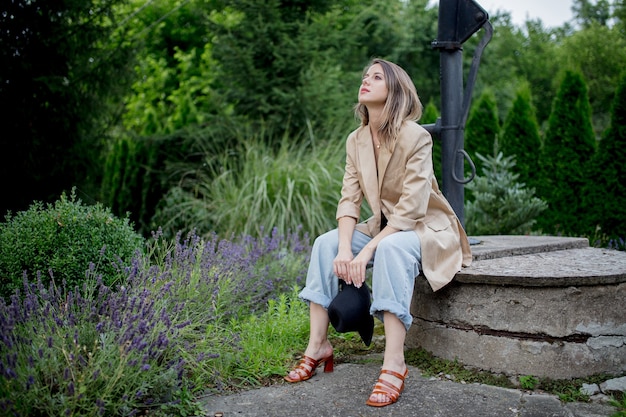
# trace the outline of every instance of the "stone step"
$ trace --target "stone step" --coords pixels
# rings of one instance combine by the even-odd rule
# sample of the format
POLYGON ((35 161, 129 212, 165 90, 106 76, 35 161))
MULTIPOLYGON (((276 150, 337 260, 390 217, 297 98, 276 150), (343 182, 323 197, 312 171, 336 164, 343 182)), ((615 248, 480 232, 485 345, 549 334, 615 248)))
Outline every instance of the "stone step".
POLYGON ((626 372, 626 317, 623 312, 626 301, 626 252, 589 247, 587 239, 544 236, 472 236, 473 264, 458 273, 452 283, 433 294, 425 279, 417 280, 412 301, 413 324, 407 335, 407 346, 421 347, 442 358, 459 361, 470 366, 508 375, 530 375, 560 379, 583 377, 601 373, 620 375, 626 372))
POLYGON ((489 235, 487 236, 474 236, 470 237, 472 253, 474 261, 514 256, 573 249, 586 248, 590 246, 587 238, 577 238, 550 236, 505 235, 489 235))
POLYGON ((491 236, 471 236, 473 261, 471 266, 460 271, 455 277, 455 281, 462 283, 530 286, 572 286, 626 283, 626 252, 590 247, 586 238, 576 238, 552 236, 495 235, 491 236))

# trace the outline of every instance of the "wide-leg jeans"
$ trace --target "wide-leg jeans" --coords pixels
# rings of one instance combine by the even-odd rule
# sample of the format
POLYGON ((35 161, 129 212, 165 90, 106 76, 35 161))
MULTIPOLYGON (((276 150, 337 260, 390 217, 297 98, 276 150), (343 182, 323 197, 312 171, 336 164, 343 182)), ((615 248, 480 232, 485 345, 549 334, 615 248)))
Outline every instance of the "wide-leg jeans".
MULTIPOLYGON (((387 311, 397 316, 408 330, 413 321, 410 312, 410 305, 416 278, 419 274, 421 265, 421 250, 420 239, 415 231, 400 231, 387 236, 379 242, 371 263, 373 267, 372 272, 372 291, 373 299, 369 313, 383 321, 383 312, 387 311)), ((299 295, 300 299, 318 304, 327 309, 330 303, 339 291, 339 278, 333 273, 333 263, 338 251, 338 230, 335 229, 321 235, 316 239, 312 248, 311 257, 305 286, 299 295)), ((372 238, 364 233, 355 230, 352 240, 352 251, 355 257, 372 238)))

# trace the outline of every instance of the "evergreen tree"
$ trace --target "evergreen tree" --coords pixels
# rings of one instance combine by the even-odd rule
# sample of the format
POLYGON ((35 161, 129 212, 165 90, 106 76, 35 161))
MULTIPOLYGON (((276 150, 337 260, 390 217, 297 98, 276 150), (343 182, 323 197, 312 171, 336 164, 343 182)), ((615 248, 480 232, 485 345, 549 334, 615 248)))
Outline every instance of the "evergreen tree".
POLYGON ((626 73, 623 73, 620 83, 617 89, 612 109, 611 125, 599 144, 598 150, 591 161, 584 192, 585 214, 589 220, 591 234, 596 226, 600 227, 603 234, 613 238, 626 236, 626 73))
POLYGON ((479 97, 475 106, 473 106, 466 126, 464 147, 474 162, 477 161, 477 154, 485 156, 490 156, 494 155, 495 144, 500 131, 495 96, 490 89, 485 89, 479 97))
POLYGON ((467 214, 466 229, 469 234, 476 235, 511 234, 526 234, 530 232, 539 214, 546 209, 546 203, 534 196, 535 189, 526 188, 524 184, 518 181, 519 175, 512 172, 515 165, 514 156, 504 157, 500 151, 497 155, 488 157, 478 156, 482 164, 482 175, 478 175, 476 179, 468 184, 468 188, 472 193, 474 200, 467 203, 467 214))
POLYGON ((619 83, 620 74, 626 65, 626 36, 615 27, 609 27, 594 23, 592 25, 574 33, 563 41, 559 49, 557 60, 562 63, 563 67, 581 73, 588 88, 592 122, 596 138, 600 138, 603 132, 607 130, 610 123, 610 117, 611 107, 615 92, 615 88, 619 83))
POLYGON ((538 225, 547 233, 581 234, 585 229, 581 206, 582 189, 585 182, 586 165, 595 152, 595 141, 590 118, 590 107, 586 85, 580 73, 567 70, 565 73, 553 105, 541 157, 542 178, 539 196, 548 202, 549 208, 538 221, 538 225))
MULTIPOLYGON (((497 145, 497 139, 500 129, 498 121, 497 109, 495 96, 490 89, 485 89, 480 96, 471 110, 469 118, 466 125, 464 143, 464 148, 476 166, 480 157, 487 157, 494 156, 497 145)), ((467 203, 473 200, 472 187, 467 187, 464 199, 467 203)), ((466 163, 466 169, 469 164, 466 163)))
POLYGON ((539 157, 541 149, 541 142, 539 134, 539 130, 534 111, 531 102, 531 93, 528 85, 524 84, 517 92, 512 107, 507 115, 501 139, 499 142, 500 149, 505 156, 514 156, 517 161, 512 171, 519 175, 519 180, 528 186, 534 188, 538 187, 539 177, 539 157))

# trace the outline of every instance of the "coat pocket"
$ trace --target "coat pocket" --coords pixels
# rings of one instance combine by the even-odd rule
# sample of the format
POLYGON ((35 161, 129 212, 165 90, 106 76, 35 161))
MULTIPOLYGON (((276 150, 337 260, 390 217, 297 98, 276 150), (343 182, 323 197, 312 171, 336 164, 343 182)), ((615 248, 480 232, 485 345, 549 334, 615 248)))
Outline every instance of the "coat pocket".
POLYGON ((436 232, 445 230, 451 227, 451 222, 449 218, 444 215, 439 216, 435 216, 425 222, 428 228, 436 232))

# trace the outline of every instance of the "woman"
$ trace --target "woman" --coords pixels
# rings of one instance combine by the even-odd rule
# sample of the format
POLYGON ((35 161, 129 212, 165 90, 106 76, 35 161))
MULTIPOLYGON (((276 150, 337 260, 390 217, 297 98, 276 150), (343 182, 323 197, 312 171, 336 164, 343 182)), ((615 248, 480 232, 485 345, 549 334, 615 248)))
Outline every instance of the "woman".
POLYGON ((339 280, 360 288, 364 283, 368 264, 373 263, 372 280, 373 301, 369 312, 383 321, 386 342, 381 374, 366 404, 381 407, 397 402, 408 372, 404 356, 404 345, 406 334, 412 322, 410 305, 415 279, 421 270, 434 291, 446 285, 463 266, 471 262, 471 254, 467 238, 461 224, 438 187, 432 166, 432 139, 428 132, 416 123, 421 115, 422 107, 412 80, 402 68, 386 60, 374 59, 364 71, 355 111, 362 124, 348 136, 346 146, 347 155, 341 195, 336 214, 338 228, 319 236, 314 243, 305 287, 298 296, 310 304, 310 338, 302 360, 285 378, 289 383, 308 380, 322 362, 327 373, 333 369, 333 349, 327 337, 329 319, 327 308, 338 292, 339 280), (364 196, 375 215, 362 223, 357 224, 364 196))

